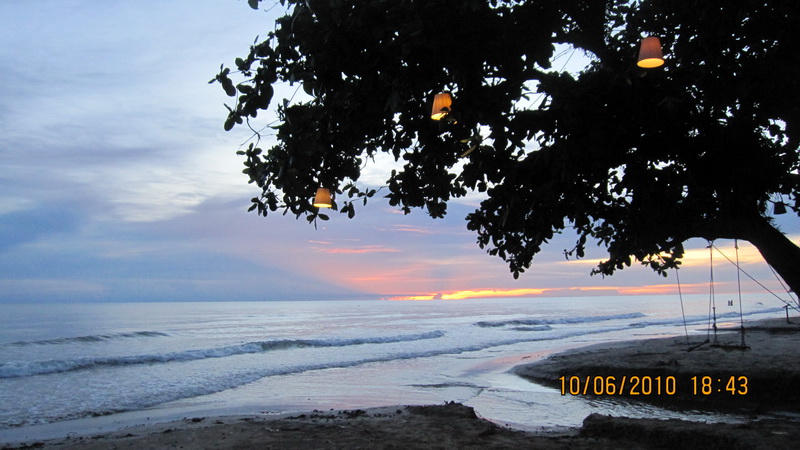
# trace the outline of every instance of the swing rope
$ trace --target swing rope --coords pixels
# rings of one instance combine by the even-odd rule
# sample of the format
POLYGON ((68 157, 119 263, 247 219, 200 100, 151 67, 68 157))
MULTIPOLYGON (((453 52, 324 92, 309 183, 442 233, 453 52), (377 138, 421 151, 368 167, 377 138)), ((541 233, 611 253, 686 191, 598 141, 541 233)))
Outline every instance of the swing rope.
MULTIPOLYGON (((741 349, 747 349, 745 341, 745 330, 743 316, 743 305, 741 283, 741 273, 743 273, 762 288, 784 303, 787 310, 787 322, 788 320, 788 307, 800 312, 800 299, 795 299, 770 264, 768 266, 795 304, 780 297, 765 286, 746 271, 740 266, 738 239, 734 239, 736 262, 732 260, 709 240, 708 242, 710 271, 707 337, 705 341, 694 346, 690 346, 688 330, 681 284, 678 269, 675 270, 678 292, 681 306, 681 310, 688 351, 691 351, 709 342, 712 328, 714 332, 714 341, 712 346, 720 346, 717 334, 718 330, 716 313, 714 267, 713 254, 715 250, 737 268, 737 287, 739 304, 741 343, 741 349)), ((728 305, 732 305, 732 299, 728 305)))
POLYGON ((740 274, 742 270, 739 261, 739 254, 738 239, 734 239, 736 259, 737 277, 738 298, 739 302, 740 316, 740 325, 741 345, 742 349, 747 348, 745 341, 745 331, 743 319, 742 292, 741 294, 741 279, 740 274))
POLYGON ((714 340, 712 345, 718 345, 717 330, 715 295, 714 282, 713 259, 713 242, 709 240, 709 249, 710 271, 709 296, 709 325, 707 331, 707 343, 709 339, 712 327, 711 320, 713 316, 713 322, 714 340))
MULTIPOLYGON (((743 273, 754 282, 766 291, 786 305, 800 312, 800 307, 795 305, 788 301, 782 298, 756 279, 746 271, 740 267, 737 263, 733 261, 718 248, 715 245, 714 247, 720 255, 721 255, 732 264, 736 266, 743 273)), ((783 283, 775 272, 773 268, 768 264, 767 265, 776 277, 781 284, 784 289, 787 289, 783 283)))
MULTIPOLYGON (((772 266, 768 264, 768 266, 775 277, 789 297, 794 303, 793 304, 789 301, 782 299, 779 296, 778 298, 785 303, 785 307, 788 308, 790 307, 796 311, 800 312, 800 299, 795 298, 792 294, 793 292, 785 285, 783 281, 772 266)), ((774 295, 777 297, 777 295, 773 294, 774 295)))
POLYGON ((691 345, 688 330, 682 293, 682 290, 679 275, 679 270, 677 267, 675 270, 678 290, 681 307, 681 310, 684 327, 687 346, 687 352, 690 352, 708 343, 709 339, 708 338, 704 341, 695 345, 691 345))
POLYGON ((686 320, 684 305, 680 280, 679 275, 679 269, 676 268, 675 271, 678 291, 680 302, 684 328, 685 332, 687 347, 690 347, 688 328, 686 320))

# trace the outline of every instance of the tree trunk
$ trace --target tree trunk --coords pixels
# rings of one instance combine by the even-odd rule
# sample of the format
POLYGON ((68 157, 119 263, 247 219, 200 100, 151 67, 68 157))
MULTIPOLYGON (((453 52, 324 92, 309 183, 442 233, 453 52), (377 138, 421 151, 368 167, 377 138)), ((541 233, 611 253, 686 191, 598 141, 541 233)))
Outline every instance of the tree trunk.
POLYGON ((773 268, 794 293, 800 294, 800 248, 789 239, 780 231, 775 228, 765 219, 761 218, 749 229, 745 239, 754 245, 760 252, 765 261, 773 268))

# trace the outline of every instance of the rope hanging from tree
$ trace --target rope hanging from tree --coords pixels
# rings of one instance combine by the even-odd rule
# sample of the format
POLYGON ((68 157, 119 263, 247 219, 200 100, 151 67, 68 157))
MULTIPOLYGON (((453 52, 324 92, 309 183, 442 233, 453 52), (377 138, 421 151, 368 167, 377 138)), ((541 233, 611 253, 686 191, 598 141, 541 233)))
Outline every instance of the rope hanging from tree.
MULTIPOLYGON (((743 269, 739 268, 740 271, 766 291, 779 300, 784 303, 785 307, 791 308, 799 312, 800 312, 800 302, 796 299, 794 299, 794 304, 781 297, 757 280, 743 269)), ((781 285, 782 288, 786 291, 790 298, 792 298, 791 291, 785 285, 781 279, 772 267, 771 265, 767 264, 773 274, 781 285)), ((718 248, 714 247, 718 253, 728 260, 732 264, 738 267, 738 264, 733 261, 718 248)))
POLYGON ((716 309, 715 298, 715 288, 713 265, 713 242, 709 240, 708 250, 709 249, 710 274, 709 291, 709 324, 706 342, 709 341, 710 334, 712 327, 712 316, 713 318, 713 325, 714 339, 712 345, 719 345, 717 337, 716 309))
MULTIPOLYGON (((743 306, 741 282, 741 274, 742 272, 764 289, 780 300, 786 305, 787 311, 790 306, 796 310, 798 307, 783 299, 770 290, 740 267, 738 239, 734 239, 735 257, 735 261, 732 260, 714 245, 713 241, 708 241, 709 257, 709 301, 707 335, 706 340, 696 345, 692 346, 690 342, 680 279, 678 270, 676 268, 676 280, 681 307, 681 311, 688 350, 691 351, 707 343, 711 342, 711 333, 713 330, 714 336, 712 346, 720 346, 717 333, 718 331, 716 310, 715 291, 714 264, 713 254, 715 250, 737 268, 737 291, 739 304, 740 334, 741 338, 740 349, 748 349, 745 340, 745 330, 743 316, 743 306)), ((729 305, 733 305, 733 300, 730 300, 729 305)))
POLYGON ((741 279, 740 275, 741 271, 741 267, 739 263, 739 254, 738 239, 735 239, 734 241, 736 257, 737 279, 737 285, 739 305, 740 319, 741 348, 746 349, 747 347, 745 343, 745 330, 743 320, 742 291, 741 293, 741 279))

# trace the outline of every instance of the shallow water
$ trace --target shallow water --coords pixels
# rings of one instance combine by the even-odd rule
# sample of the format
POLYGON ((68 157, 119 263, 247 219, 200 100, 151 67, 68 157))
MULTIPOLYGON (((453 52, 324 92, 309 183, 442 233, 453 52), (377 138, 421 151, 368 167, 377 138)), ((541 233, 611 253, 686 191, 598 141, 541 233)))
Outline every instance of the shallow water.
MULTIPOLYGON (((677 299, 662 296, 642 297, 534 298, 415 302, 347 301, 236 303, 78 304, 61 305, 0 305, 0 436, 11 429, 113 413, 145 411, 154 416, 172 411, 227 411, 275 413, 316 409, 348 409, 399 404, 424 404, 458 401, 471 406, 483 417, 525 428, 577 426, 591 412, 638 417, 676 417, 707 421, 736 421, 744 419, 728 415, 675 412, 647 406, 566 396, 506 372, 515 365, 530 362, 554 352, 594 343, 684 334, 684 324, 677 299)), ((701 334, 707 331, 707 296, 683 296, 690 333, 701 334)), ((782 306, 762 295, 744 298, 745 321, 783 315, 782 306)), ((718 309, 719 327, 739 322, 738 304, 729 310, 718 309)))

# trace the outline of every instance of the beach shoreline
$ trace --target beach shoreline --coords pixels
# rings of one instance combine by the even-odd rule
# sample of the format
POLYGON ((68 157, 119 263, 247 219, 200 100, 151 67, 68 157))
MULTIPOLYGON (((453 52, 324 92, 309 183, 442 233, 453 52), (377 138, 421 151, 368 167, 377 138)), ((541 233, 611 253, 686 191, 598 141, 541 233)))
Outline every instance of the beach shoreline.
POLYGON ((509 448, 532 445, 544 449, 569 447, 580 449, 601 448, 614 445, 620 441, 601 437, 581 436, 579 429, 562 430, 555 432, 530 432, 505 427, 478 417, 472 408, 458 403, 447 403, 442 405, 401 406, 348 410, 315 411, 277 416, 259 415, 233 415, 213 417, 189 417, 179 420, 128 427, 96 435, 73 435, 65 438, 5 444, 2 448, 86 449, 188 448, 220 449, 295 448, 418 448, 509 448))
POLYGON ((37 440, 1 445, 1 449, 80 449, 199 448, 208 449, 325 448, 345 449, 360 448, 386 449, 395 448, 478 448, 487 449, 522 448, 557 449, 640 448, 791 448, 800 437, 797 423, 774 420, 760 420, 745 424, 729 424, 689 422, 676 419, 635 419, 592 414, 585 419, 581 427, 565 430, 531 432, 505 427, 478 417, 472 408, 455 402, 441 405, 384 407, 364 410, 313 411, 300 414, 277 416, 251 415, 236 415, 212 417, 188 417, 181 420, 128 427, 105 433, 92 435, 71 435, 61 439, 37 440))
POLYGON ((563 352, 533 363, 514 367, 512 372, 533 382, 559 389, 565 394, 590 398, 611 397, 685 409, 698 409, 750 414, 774 411, 800 412, 800 328, 800 320, 794 319, 791 324, 784 319, 766 319, 745 325, 744 343, 739 329, 719 330, 716 335, 651 339, 593 345, 563 352))
POLYGON ((154 419, 153 423, 112 427, 107 431, 85 434, 65 433, 59 438, 34 438, 0 441, 0 448, 178 448, 267 448, 307 447, 326 448, 454 448, 473 446, 485 448, 507 448, 515 446, 535 446, 539 448, 650 448, 679 443, 687 448, 723 443, 730 448, 781 448, 790 446, 800 438, 800 413, 797 384, 800 379, 800 324, 787 324, 784 318, 747 323, 745 338, 747 349, 741 349, 741 338, 736 330, 719 331, 716 346, 711 342, 701 345, 696 335, 687 343, 684 337, 639 340, 583 347, 552 355, 536 362, 513 367, 512 372, 535 383, 560 388, 559 378, 566 377, 565 394, 572 395, 568 379, 574 377, 581 382, 575 396, 590 400, 596 385, 602 392, 595 397, 609 396, 610 385, 621 388, 621 378, 639 377, 639 390, 643 388, 641 380, 649 377, 651 385, 658 376, 661 381, 661 396, 653 393, 621 396, 622 401, 646 402, 678 409, 716 410, 752 415, 753 421, 737 424, 692 422, 673 419, 634 419, 593 414, 586 418, 581 427, 536 432, 513 429, 478 417, 472 408, 456 403, 422 406, 396 406, 366 409, 317 411, 289 414, 231 414, 209 411, 209 415, 194 415, 174 420, 154 419), (674 377, 677 383, 671 388, 664 382, 669 377, 674 377), (587 378, 590 382, 585 396, 582 389, 587 378), (738 377, 746 377, 748 383, 743 386, 738 377), (773 413, 772 418, 762 419, 764 413, 773 413), (674 388, 674 394, 668 396, 665 391, 674 388))

